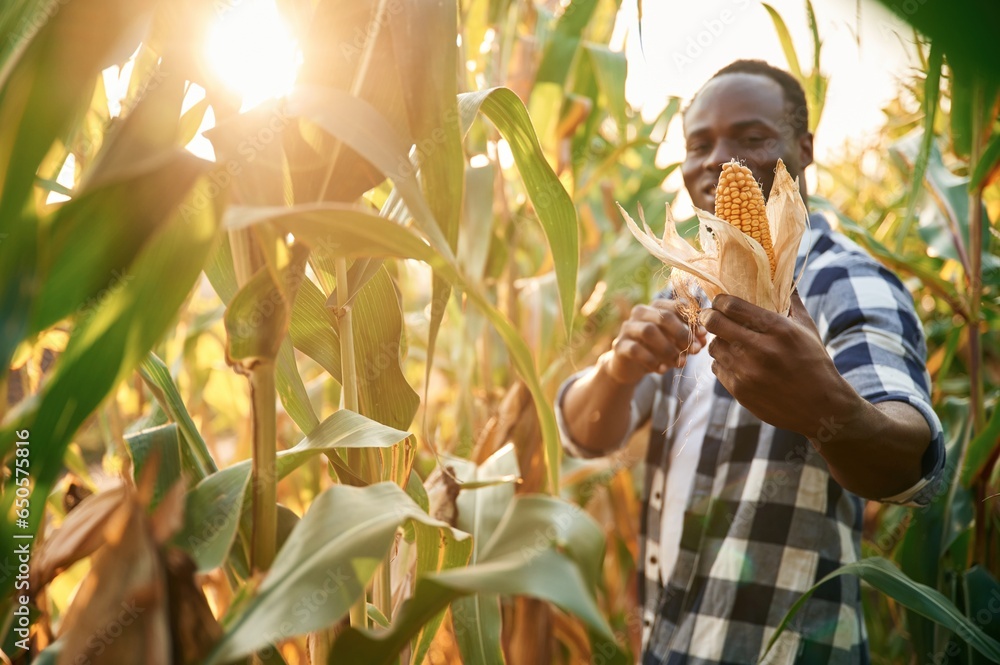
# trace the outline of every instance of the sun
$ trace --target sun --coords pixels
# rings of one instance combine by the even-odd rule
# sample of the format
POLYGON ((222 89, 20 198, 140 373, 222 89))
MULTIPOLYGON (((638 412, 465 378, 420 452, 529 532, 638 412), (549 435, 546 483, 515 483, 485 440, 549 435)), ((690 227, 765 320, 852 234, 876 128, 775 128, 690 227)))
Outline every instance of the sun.
POLYGON ((266 100, 283 96, 291 91, 302 57, 300 48, 286 22, 279 12, 274 0, 243 0, 226 9, 210 28, 206 48, 207 61, 224 85, 242 97, 242 111, 251 108, 266 100))

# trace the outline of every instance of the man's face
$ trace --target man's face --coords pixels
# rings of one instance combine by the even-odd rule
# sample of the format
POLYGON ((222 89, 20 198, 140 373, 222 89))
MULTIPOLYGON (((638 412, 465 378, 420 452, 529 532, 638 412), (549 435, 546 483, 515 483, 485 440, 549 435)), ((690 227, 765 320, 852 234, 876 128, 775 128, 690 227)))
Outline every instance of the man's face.
POLYGON ((777 161, 780 157, 792 178, 800 176, 803 168, 812 162, 812 136, 807 132, 796 138, 788 116, 783 90, 778 83, 763 75, 739 73, 732 73, 713 79, 703 87, 687 111, 684 120, 686 143, 686 156, 682 166, 684 182, 695 206, 714 213, 716 187, 722 166, 733 159, 741 160, 761 183, 765 198, 770 193, 777 161))

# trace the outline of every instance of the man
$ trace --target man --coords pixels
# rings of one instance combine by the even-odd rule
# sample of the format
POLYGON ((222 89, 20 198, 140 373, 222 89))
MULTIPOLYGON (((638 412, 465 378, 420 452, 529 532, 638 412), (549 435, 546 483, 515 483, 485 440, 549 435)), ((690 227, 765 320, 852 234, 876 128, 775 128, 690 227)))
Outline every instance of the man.
MULTIPOLYGON (((899 280, 815 214, 800 246, 797 271, 809 257, 788 317, 771 313, 732 296, 720 295, 702 313, 694 336, 668 296, 634 308, 611 347, 594 366, 568 379, 559 391, 557 414, 566 448, 573 454, 592 458, 619 450, 634 429, 651 419, 639 564, 640 595, 643 599, 643 663, 755 663, 794 600, 825 575, 859 557, 864 498, 918 506, 930 501, 945 461, 941 426, 930 405, 924 340, 911 298, 899 280)), ((686 189, 697 207, 714 211, 714 191, 722 165, 734 158, 745 162, 769 194, 777 160, 781 158, 807 200, 803 170, 813 159, 804 93, 793 77, 760 61, 737 61, 716 73, 696 95, 683 116, 687 150, 682 169, 686 189)), ((869 662, 858 579, 843 575, 825 584, 805 603, 766 662, 822 664, 869 662)))

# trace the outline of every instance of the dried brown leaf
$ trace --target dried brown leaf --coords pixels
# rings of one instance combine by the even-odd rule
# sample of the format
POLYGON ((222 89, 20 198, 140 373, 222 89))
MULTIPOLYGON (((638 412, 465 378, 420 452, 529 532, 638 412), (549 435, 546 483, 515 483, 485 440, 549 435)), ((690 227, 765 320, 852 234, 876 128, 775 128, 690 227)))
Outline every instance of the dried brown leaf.
POLYGON ((164 559, 166 570, 173 660, 174 664, 187 665, 197 663, 203 660, 222 635, 222 629, 212 612, 203 592, 196 580, 196 566, 189 556, 180 550, 172 549, 165 554, 164 559))
POLYGON ((767 253, 758 241, 709 212, 696 209, 699 225, 700 251, 679 237, 668 205, 663 238, 659 241, 643 221, 644 230, 639 228, 624 210, 619 208, 631 232, 650 253, 667 265, 685 272, 694 277, 710 300, 720 293, 734 295, 760 307, 783 314, 787 313, 794 284, 793 273, 801 238, 807 226, 808 213, 800 194, 797 181, 790 177, 783 163, 779 159, 770 198, 766 206, 769 228, 775 256, 775 270, 773 278, 767 253))
POLYGON ((85 498, 79 504, 66 518, 61 527, 48 537, 34 557, 30 575, 30 587, 35 594, 49 583, 60 572, 74 563, 90 555, 104 543, 104 529, 110 516, 121 506, 126 496, 126 488, 121 486, 85 498))
POLYGON ((91 571, 82 584, 62 623, 63 629, 60 638, 63 644, 58 661, 59 665, 83 662, 99 665, 139 662, 149 665, 171 665, 171 640, 168 614, 166 578, 163 564, 142 506, 130 496, 111 516, 102 532, 107 544, 95 554, 91 571))

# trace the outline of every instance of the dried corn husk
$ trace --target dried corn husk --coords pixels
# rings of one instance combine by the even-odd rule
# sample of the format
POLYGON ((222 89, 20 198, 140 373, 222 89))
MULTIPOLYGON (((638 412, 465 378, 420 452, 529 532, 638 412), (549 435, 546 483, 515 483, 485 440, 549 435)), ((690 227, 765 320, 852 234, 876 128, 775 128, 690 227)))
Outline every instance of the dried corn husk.
MULTIPOLYGON (((775 260, 775 271, 772 279, 770 260, 759 242, 713 214, 696 208, 699 225, 700 251, 679 236, 668 204, 663 240, 656 238, 640 213, 644 232, 619 204, 620 210, 631 232, 649 252, 665 264, 690 274, 710 299, 722 293, 736 296, 767 310, 787 314, 794 285, 794 268, 799 245, 808 223, 808 213, 800 194, 797 179, 792 179, 781 160, 778 160, 772 189, 766 205, 767 217, 775 260)), ((685 280, 675 272, 674 280, 685 280)))

